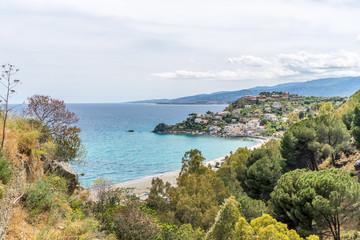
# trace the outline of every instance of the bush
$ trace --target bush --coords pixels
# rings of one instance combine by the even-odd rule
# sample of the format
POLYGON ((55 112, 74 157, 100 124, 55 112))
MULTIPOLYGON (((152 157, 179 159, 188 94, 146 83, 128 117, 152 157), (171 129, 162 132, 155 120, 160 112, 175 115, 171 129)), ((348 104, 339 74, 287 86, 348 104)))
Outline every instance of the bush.
POLYGON ((30 212, 30 216, 34 216, 40 212, 50 210, 54 208, 55 204, 54 202, 55 198, 54 194, 52 193, 50 185, 43 181, 38 180, 33 184, 27 187, 27 188, 23 197, 24 197, 26 206, 30 212))
POLYGON ((0 152, 0 182, 1 180, 3 184, 7 184, 9 182, 13 175, 13 172, 11 168, 11 164, 4 159, 1 150, 0 152))

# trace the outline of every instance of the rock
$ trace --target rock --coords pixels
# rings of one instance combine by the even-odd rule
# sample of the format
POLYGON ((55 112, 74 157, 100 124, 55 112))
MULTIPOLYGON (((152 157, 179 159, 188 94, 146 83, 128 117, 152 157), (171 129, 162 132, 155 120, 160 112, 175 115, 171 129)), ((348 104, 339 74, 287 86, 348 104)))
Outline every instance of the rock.
POLYGON ((169 132, 171 130, 171 126, 168 125, 164 123, 159 123, 161 124, 158 124, 152 132, 155 133, 160 133, 169 132))
POLYGON ((360 159, 356 161, 354 165, 354 167, 356 171, 360 170, 360 159))
POLYGON ((49 165, 49 172, 57 175, 66 179, 67 181, 68 192, 70 195, 74 193, 75 189, 76 189, 80 186, 78 178, 78 175, 70 166, 63 162, 54 162, 49 165))

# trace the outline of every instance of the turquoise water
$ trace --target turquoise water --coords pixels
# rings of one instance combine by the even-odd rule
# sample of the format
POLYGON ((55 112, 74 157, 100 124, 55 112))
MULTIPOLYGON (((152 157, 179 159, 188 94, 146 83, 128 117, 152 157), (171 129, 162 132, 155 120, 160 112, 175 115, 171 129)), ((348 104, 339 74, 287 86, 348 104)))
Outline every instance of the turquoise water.
POLYGON ((105 177, 117 183, 163 173, 181 168, 181 159, 185 152, 195 148, 199 149, 207 160, 219 158, 240 147, 250 147, 256 145, 256 141, 237 139, 227 139, 208 136, 197 136, 174 134, 155 134, 151 132, 158 123, 174 124, 185 119, 189 113, 204 113, 209 110, 216 112, 224 109, 226 105, 163 105, 141 104, 69 104, 68 108, 80 117, 79 126, 82 130, 81 136, 87 151, 87 164, 82 166, 73 166, 78 173, 85 173, 80 179, 83 186, 90 186, 94 180, 100 177, 105 177), (125 132, 132 128, 135 132, 125 132))

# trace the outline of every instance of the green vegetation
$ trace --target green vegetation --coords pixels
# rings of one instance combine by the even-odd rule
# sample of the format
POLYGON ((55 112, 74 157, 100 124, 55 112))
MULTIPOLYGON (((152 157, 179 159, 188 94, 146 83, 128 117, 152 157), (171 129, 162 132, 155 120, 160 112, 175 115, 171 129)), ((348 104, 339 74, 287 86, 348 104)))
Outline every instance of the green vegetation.
POLYGON ((34 119, 13 118, 8 121, 3 154, 0 158, 0 199, 14 181, 10 181, 20 165, 26 166, 27 178, 24 190, 16 201, 14 219, 9 229, 15 239, 25 237, 29 239, 109 239, 200 240, 247 239, 251 240, 280 239, 316 239, 331 238, 335 240, 343 239, 357 239, 360 223, 360 186, 358 182, 359 170, 353 166, 360 156, 360 118, 360 106, 357 93, 347 101, 343 98, 325 98, 305 97, 279 92, 265 93, 258 97, 246 96, 232 104, 223 113, 190 114, 187 120, 172 127, 177 131, 189 129, 205 132, 215 131, 210 126, 223 128, 231 123, 244 127, 263 129, 262 135, 270 136, 281 131, 286 131, 282 140, 271 139, 257 149, 240 148, 230 155, 214 169, 204 165, 205 158, 199 150, 193 149, 184 154, 181 170, 175 184, 165 183, 159 178, 154 178, 147 201, 141 200, 134 193, 133 189, 116 189, 110 180, 100 178, 93 183, 92 190, 78 189, 74 192, 68 192, 68 180, 46 170, 52 161, 75 163, 82 159, 83 153, 76 116, 67 110, 63 102, 46 96, 35 96, 29 99, 30 103, 27 111, 34 119), (287 117, 286 121, 278 120, 287 117))
POLYGON ((287 130, 295 123, 303 119, 311 119, 318 115, 330 114, 334 113, 334 108, 338 108, 347 99, 339 97, 302 97, 295 94, 291 95, 281 92, 264 92, 257 96, 245 96, 230 104, 223 112, 213 113, 209 111, 205 114, 195 113, 191 113, 188 118, 181 123, 176 124, 172 126, 168 126, 163 132, 171 132, 199 134, 207 134, 221 136, 228 136, 232 137, 237 136, 272 136, 279 132, 281 133, 287 130))
POLYGON ((236 201, 234 197, 229 197, 231 198, 226 199, 224 204, 221 208, 215 220, 215 222, 211 228, 208 232, 205 239, 207 240, 226 239, 232 239, 232 238, 234 234, 235 225, 238 220, 240 216, 240 211, 239 213, 238 207, 239 203, 236 201))
POLYGON ((13 175, 13 172, 11 168, 11 164, 7 161, 5 160, 3 156, 2 151, 0 151, 0 183, 7 184, 9 182, 13 175))
POLYGON ((43 181, 38 180, 33 184, 28 186, 23 197, 24 197, 26 206, 29 210, 31 216, 34 216, 38 214, 43 211, 52 210, 54 209, 55 205, 54 206, 54 201, 55 197, 51 189, 49 184, 43 181))
POLYGON ((358 210, 360 193, 360 186, 356 178, 352 178, 350 174, 339 169, 328 169, 330 170, 316 171, 296 170, 285 174, 278 182, 278 184, 271 195, 271 201, 274 212, 281 221, 286 223, 295 228, 304 235, 313 234, 323 234, 324 231, 330 231, 334 239, 340 239, 340 230, 343 223, 352 219, 359 214, 358 210))
POLYGON ((304 120, 296 124, 286 132, 281 142, 281 151, 283 156, 286 160, 287 167, 290 169, 303 168, 308 168, 312 170, 319 170, 318 166, 328 157, 331 156, 331 159, 334 165, 336 164, 336 155, 345 147, 349 144, 350 136, 345 125, 340 117, 329 115, 323 115, 316 118, 304 120))

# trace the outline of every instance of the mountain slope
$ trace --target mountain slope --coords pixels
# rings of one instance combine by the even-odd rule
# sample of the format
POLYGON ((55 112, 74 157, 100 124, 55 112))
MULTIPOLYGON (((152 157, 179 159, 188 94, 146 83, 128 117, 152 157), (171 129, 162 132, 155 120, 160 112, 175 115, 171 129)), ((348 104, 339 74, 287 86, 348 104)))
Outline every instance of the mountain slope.
POLYGON ((149 103, 172 104, 200 104, 223 103, 230 103, 245 95, 258 95, 260 92, 285 91, 298 94, 304 96, 316 96, 320 97, 331 96, 349 96, 356 92, 360 87, 360 77, 344 77, 340 78, 330 78, 307 81, 308 82, 297 82, 280 84, 275 86, 261 86, 243 90, 222 92, 217 92, 209 94, 203 94, 173 99, 158 99, 154 100, 138 101, 138 103, 149 103))
POLYGON ((341 116, 342 115, 354 110, 354 109, 358 104, 360 100, 360 90, 359 90, 353 94, 346 103, 345 103, 338 109, 337 110, 337 114, 338 112, 341 116))

